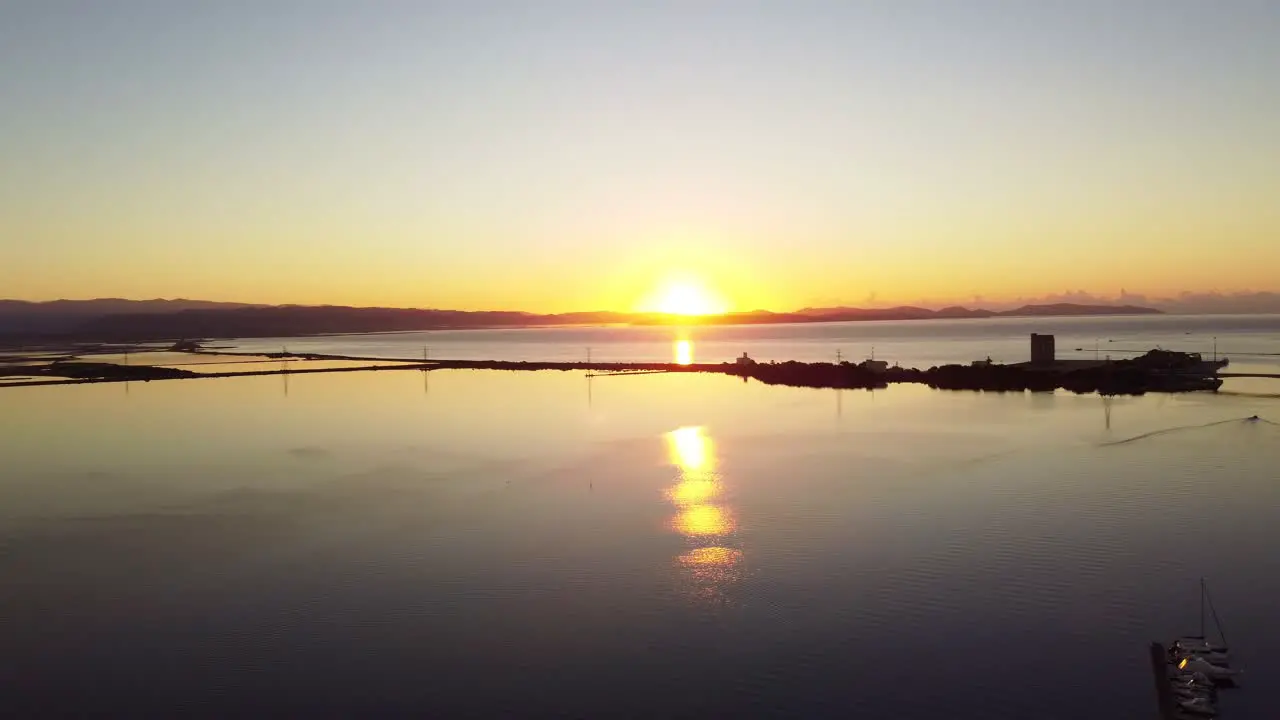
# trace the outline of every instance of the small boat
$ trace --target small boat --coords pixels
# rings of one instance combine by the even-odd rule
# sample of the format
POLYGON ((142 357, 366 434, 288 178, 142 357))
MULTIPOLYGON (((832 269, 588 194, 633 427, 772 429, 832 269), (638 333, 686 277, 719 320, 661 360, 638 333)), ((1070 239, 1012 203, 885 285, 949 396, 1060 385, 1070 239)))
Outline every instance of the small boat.
POLYGON ((1214 681, 1231 679, 1242 672, 1240 670, 1222 667, 1198 658, 1183 658, 1176 667, 1177 673, 1202 673, 1214 681))
POLYGON ((1171 687, 1175 693, 1188 696, 1216 696, 1217 692, 1217 687, 1211 684, 1207 685, 1190 685, 1179 683, 1175 681, 1171 687))
POLYGON ((1176 652, 1172 654, 1172 659, 1175 664, 1184 659, 1200 659, 1217 666, 1226 667, 1230 667, 1230 660, 1228 655, 1224 653, 1201 652, 1176 652))
POLYGON ((1212 680, 1202 673, 1195 672, 1178 675, 1174 680, 1174 686, 1201 688, 1215 689, 1216 687, 1212 680))
POLYGON ((1199 646, 1185 645, 1175 643, 1167 649, 1171 658, 1179 660, 1185 657, 1200 657, 1216 664, 1227 665, 1231 659, 1228 651, 1211 649, 1204 645, 1199 646))
POLYGON ((1235 678, 1243 671, 1229 667, 1228 643, 1221 623, 1208 592, 1205 580, 1200 578, 1200 631, 1198 635, 1179 637, 1163 648, 1167 665, 1161 662, 1161 647, 1157 642, 1152 645, 1152 667, 1157 679, 1163 716, 1181 720, 1210 720, 1218 715, 1216 704, 1220 687, 1235 687, 1235 678), (1211 641, 1205 633, 1206 608, 1210 611, 1217 630, 1217 640, 1211 641))
POLYGON ((1229 649, 1225 644, 1207 642, 1202 638, 1180 638, 1174 641, 1172 648, 1175 650, 1197 653, 1211 652, 1216 653, 1227 653, 1229 649))
POLYGON ((1174 694, 1185 697, 1213 697, 1217 696, 1217 689, 1213 688, 1203 688, 1198 685, 1182 685, 1174 684, 1174 694))
MULTIPOLYGON (((1198 635, 1178 637, 1168 648, 1170 659, 1180 668, 1189 661, 1194 664, 1201 663, 1224 668, 1229 666, 1230 658, 1225 634, 1209 594, 1206 583, 1203 576, 1200 580, 1200 631, 1198 635), (1211 614, 1221 642, 1211 642, 1205 633, 1206 604, 1211 614)), ((1206 672, 1212 679, 1214 674, 1206 672)))
POLYGON ((1216 697, 1206 696, 1195 696, 1183 695, 1175 693, 1172 698, 1176 707, 1179 703, 1188 702, 1201 705, 1203 707, 1216 708, 1217 701, 1216 697))
POLYGON ((1206 699, 1198 698, 1189 700, 1181 700, 1177 701, 1178 708, 1183 711, 1201 715, 1212 716, 1217 714, 1216 706, 1210 701, 1206 699))

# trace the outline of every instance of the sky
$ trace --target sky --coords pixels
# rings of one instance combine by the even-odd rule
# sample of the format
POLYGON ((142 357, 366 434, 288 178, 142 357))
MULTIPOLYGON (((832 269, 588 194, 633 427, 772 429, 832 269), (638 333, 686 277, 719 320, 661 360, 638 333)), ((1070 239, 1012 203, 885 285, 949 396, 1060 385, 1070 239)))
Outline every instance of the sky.
POLYGON ((1267 0, 822 1, 348 0, 0 0, 0 298, 125 297, 557 311, 644 309, 671 283, 697 288, 729 309, 994 300, 1061 292, 1166 294, 1280 289, 1280 5, 1267 0))

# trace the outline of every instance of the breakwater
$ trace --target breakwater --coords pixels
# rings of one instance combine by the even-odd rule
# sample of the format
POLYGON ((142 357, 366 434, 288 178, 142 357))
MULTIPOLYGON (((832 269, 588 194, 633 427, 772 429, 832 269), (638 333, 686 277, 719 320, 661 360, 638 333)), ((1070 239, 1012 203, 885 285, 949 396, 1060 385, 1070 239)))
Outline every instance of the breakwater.
MULTIPOLYGON (((692 364, 642 363, 539 362, 475 360, 399 361, 403 364, 388 364, 384 358, 307 354, 272 353, 267 357, 302 361, 302 366, 268 370, 199 373, 172 367, 81 362, 56 362, 40 366, 0 367, 0 376, 7 374, 41 377, 36 381, 9 385, 67 382, 112 382, 405 369, 429 371, 451 369, 514 371, 584 371, 598 375, 648 373, 717 373, 773 385, 839 389, 878 389, 901 383, 923 384, 936 389, 1005 392, 1065 390, 1079 394, 1138 395, 1148 392, 1186 392, 1218 389, 1222 383, 1211 366, 1154 364, 1141 358, 1100 363, 1055 363, 1043 366, 987 364, 947 365, 922 369, 894 367, 875 370, 855 363, 812 363, 796 362, 692 364), (306 368, 305 360, 384 363, 380 365, 331 368, 306 368)), ((244 353, 215 353, 221 355, 249 355, 244 353)))
POLYGON ((1172 371, 1141 366, 1133 361, 1120 361, 1083 367, 1057 365, 1042 368, 1026 365, 950 365, 921 369, 895 367, 877 371, 851 363, 809 363, 797 362, 738 364, 617 363, 488 361, 438 361, 427 365, 434 369, 473 369, 514 371, 569 370, 589 371, 597 374, 651 372, 726 374, 773 385, 838 389, 880 389, 899 383, 923 384, 936 389, 1005 392, 1066 390, 1080 394, 1139 395, 1148 392, 1184 392, 1218 389, 1223 381, 1206 372, 1172 371))

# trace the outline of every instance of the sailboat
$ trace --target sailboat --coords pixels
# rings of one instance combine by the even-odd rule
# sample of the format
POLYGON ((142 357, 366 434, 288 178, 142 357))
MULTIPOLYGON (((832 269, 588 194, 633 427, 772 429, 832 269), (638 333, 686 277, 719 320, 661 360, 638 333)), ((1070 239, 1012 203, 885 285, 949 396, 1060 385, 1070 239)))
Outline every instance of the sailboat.
POLYGON ((1170 660, 1179 676, 1189 676, 1197 673, 1217 683, 1228 683, 1242 671, 1230 667, 1229 647, 1219 618, 1208 590, 1205 580, 1200 578, 1200 631, 1198 635, 1181 637, 1175 640, 1168 648, 1170 660), (1206 604, 1213 619, 1220 642, 1211 641, 1205 633, 1206 604))

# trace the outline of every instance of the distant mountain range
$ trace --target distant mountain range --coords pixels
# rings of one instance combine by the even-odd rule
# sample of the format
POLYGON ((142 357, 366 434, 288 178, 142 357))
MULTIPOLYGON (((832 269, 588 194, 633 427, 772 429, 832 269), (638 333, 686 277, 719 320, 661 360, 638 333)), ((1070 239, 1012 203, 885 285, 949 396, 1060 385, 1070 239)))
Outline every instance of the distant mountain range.
POLYGON ((143 300, 102 299, 78 301, 62 300, 43 303, 0 300, 0 340, 118 341, 150 341, 189 338, 278 337, 309 335, 449 329, 507 328, 561 325, 637 324, 644 325, 690 322, 701 324, 760 324, 851 321, 948 319, 1003 317, 1160 314, 1161 310, 1130 305, 1088 305, 1065 303, 1024 306, 1013 310, 997 311, 952 306, 936 310, 910 306, 870 309, 846 307, 807 308, 793 312, 777 313, 761 310, 695 318, 643 313, 587 312, 540 314, 509 311, 469 311, 329 306, 273 306, 186 300, 143 300))
POLYGON ((1056 303, 1040 305, 1024 305, 1014 309, 999 311, 951 306, 936 310, 912 306, 904 306, 880 309, 868 309, 844 307, 816 308, 806 308, 790 314, 810 320, 819 319, 823 321, 942 319, 984 318, 995 317, 1120 315, 1161 314, 1159 309, 1129 305, 1090 305, 1067 303, 1056 303))
POLYGON ((55 334, 75 331, 90 321, 113 315, 164 315, 189 310, 223 310, 254 307, 248 304, 179 299, 132 300, 113 298, 87 300, 59 300, 47 302, 33 302, 14 300, 0 300, 0 336, 31 334, 55 334))

